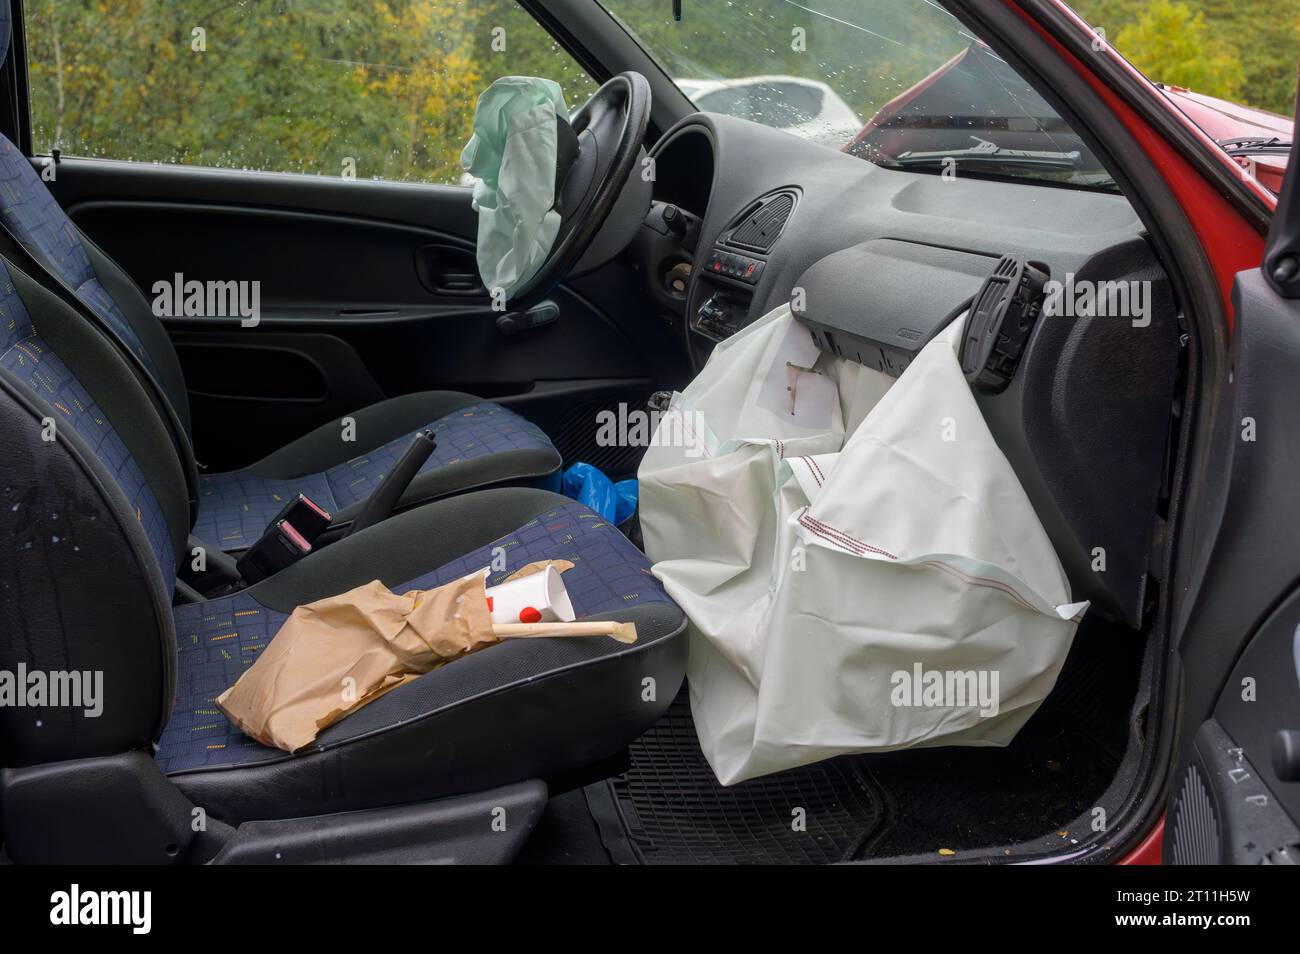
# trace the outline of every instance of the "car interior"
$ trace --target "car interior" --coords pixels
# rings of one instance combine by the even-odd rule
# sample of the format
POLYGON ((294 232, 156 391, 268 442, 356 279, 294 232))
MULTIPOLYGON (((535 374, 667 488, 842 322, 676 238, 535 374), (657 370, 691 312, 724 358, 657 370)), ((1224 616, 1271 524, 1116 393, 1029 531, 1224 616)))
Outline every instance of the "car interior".
MULTIPOLYGON (((520 5, 600 87, 571 117, 577 151, 557 173, 561 232, 544 268, 502 307, 478 277, 476 213, 468 186, 43 154, 19 122, 1 142, 0 439, 9 452, 0 491, 0 667, 104 671, 102 719, 65 709, 0 708, 0 821, 7 860, 205 863, 347 860, 555 863, 794 863, 1043 860, 1084 854, 1142 794, 1160 723, 1170 511, 1188 381, 1188 328, 1157 240, 1069 115, 937 5, 915 4, 951 40, 933 60, 841 148, 791 133, 789 110, 765 126, 760 96, 779 95, 778 68, 752 69, 767 85, 737 97, 743 116, 698 110, 682 89, 704 83, 629 2, 520 5), (699 750, 685 689, 689 622, 653 574, 633 522, 616 527, 559 492, 564 469, 585 461, 615 479, 635 478, 644 447, 599 441, 599 415, 649 410, 692 381, 716 346, 803 290, 808 306, 799 314, 822 351, 898 377, 921 347, 960 315, 1008 256, 1062 282, 1142 283, 1152 291, 1142 321, 1103 315, 1038 320, 1006 345, 999 379, 973 393, 1059 556, 1075 599, 1092 603, 1048 699, 1007 747, 938 747, 845 756, 722 787, 699 750), (635 621, 638 641, 516 640, 469 655, 385 694, 292 755, 255 742, 226 721, 212 702, 258 655, 296 607, 378 578, 397 592, 445 583, 491 561, 504 546, 512 562, 571 559, 565 582, 581 619, 635 621), (258 325, 193 312, 158 316, 153 287, 176 276, 262 282, 258 325), (244 560, 299 493, 333 515, 329 528, 290 562, 250 570, 244 560), (437 446, 416 460, 412 440, 429 430, 437 446), (806 810, 807 831, 791 830, 794 808, 806 810)), ((8 81, 24 83, 23 26, 0 4, 8 81)))

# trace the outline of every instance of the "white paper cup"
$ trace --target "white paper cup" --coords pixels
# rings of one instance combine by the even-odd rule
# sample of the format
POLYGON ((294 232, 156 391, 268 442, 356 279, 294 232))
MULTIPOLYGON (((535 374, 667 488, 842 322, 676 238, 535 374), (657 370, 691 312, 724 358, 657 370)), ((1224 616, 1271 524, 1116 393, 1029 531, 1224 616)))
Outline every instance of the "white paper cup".
POLYGON ((573 622, 576 617, 559 572, 552 566, 543 570, 486 589, 492 622, 500 623, 573 622))

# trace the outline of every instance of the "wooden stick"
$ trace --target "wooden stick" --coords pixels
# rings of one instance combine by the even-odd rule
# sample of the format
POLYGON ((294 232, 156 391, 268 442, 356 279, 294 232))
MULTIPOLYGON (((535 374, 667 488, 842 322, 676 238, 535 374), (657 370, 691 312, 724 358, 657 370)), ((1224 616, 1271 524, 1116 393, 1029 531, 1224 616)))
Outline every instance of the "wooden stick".
POLYGON ((575 622, 522 623, 518 624, 493 624, 493 633, 501 638, 592 636, 608 636, 620 642, 631 644, 637 639, 635 623, 623 623, 615 621, 582 621, 575 622))

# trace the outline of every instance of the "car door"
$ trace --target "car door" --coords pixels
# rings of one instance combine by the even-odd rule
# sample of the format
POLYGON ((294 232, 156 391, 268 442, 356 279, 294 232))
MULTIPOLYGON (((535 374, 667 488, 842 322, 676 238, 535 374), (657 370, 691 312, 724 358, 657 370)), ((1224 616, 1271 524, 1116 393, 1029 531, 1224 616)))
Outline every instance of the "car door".
POLYGON ((16 43, 31 120, 17 138, 75 224, 124 269, 152 302, 177 346, 190 394, 197 456, 212 471, 242 467, 317 426, 385 397, 436 389, 470 392, 509 405, 547 430, 568 463, 582 457, 617 471, 636 464, 594 444, 596 414, 623 402, 636 406, 683 365, 670 331, 626 290, 633 277, 617 262, 555 290, 556 321, 520 332, 500 319, 478 277, 474 249, 478 220, 458 163, 478 93, 500 74, 533 73, 556 78, 575 108, 597 83, 516 1, 381 3, 370 0, 212 5, 182 0, 130 0, 106 5, 56 0, 15 5, 16 43), (174 287, 193 281, 242 283, 258 292, 257 324, 167 312, 174 287))
POLYGON ((1300 154, 1293 145, 1286 180, 1272 224, 1262 267, 1237 274, 1234 291, 1234 325, 1229 355, 1231 371, 1215 403, 1215 435, 1208 471, 1201 475, 1181 544, 1178 592, 1193 594, 1177 630, 1183 689, 1179 752, 1166 818, 1163 857, 1167 863, 1300 864, 1300 532, 1300 400, 1300 214, 1300 154))

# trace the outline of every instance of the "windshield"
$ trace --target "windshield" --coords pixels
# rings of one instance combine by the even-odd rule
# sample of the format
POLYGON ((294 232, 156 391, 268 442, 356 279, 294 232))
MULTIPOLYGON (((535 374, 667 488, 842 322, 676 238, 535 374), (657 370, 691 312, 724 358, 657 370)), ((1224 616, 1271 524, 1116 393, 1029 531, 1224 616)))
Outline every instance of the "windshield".
POLYGON ((682 20, 675 23, 670 0, 602 0, 602 4, 658 63, 698 109, 757 122, 885 166, 940 173, 1022 179, 1077 187, 1114 189, 1114 184, 1093 154, 1065 122, 1022 78, 937 4, 923 0, 682 0, 682 20))

